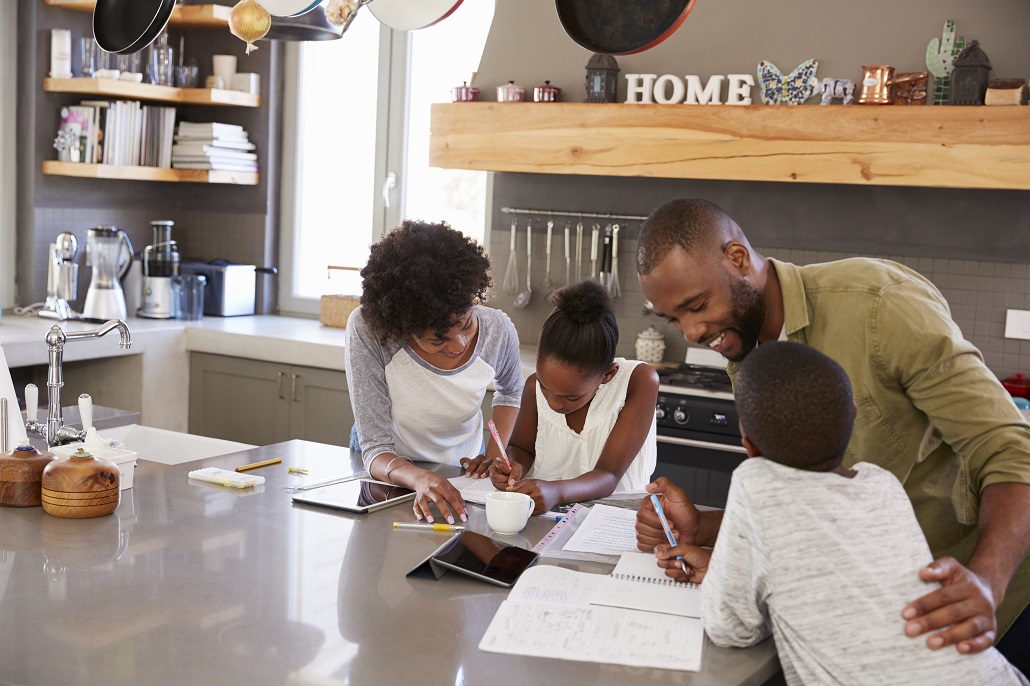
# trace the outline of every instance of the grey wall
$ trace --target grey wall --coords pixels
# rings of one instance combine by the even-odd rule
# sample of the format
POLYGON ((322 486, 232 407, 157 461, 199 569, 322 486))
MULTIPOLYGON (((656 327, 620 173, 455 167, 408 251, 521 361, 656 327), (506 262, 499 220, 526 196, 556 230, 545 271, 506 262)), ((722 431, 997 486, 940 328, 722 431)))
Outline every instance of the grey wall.
MULTIPOLYGON (((735 217, 760 252, 802 264, 857 255, 889 256, 922 272, 940 287, 965 335, 982 350, 990 367, 1001 377, 1030 368, 1030 342, 1003 339, 1006 308, 1030 308, 1030 286, 1027 278, 1030 253, 1030 192, 905 188, 517 174, 495 174, 490 250, 498 286, 508 259, 509 218, 499 210, 508 207, 645 215, 671 198, 691 196, 713 200, 735 217)), ((637 55, 617 57, 622 73, 699 74, 753 73, 759 60, 769 59, 786 71, 812 56, 820 61, 819 75, 858 79, 863 64, 888 63, 903 71, 923 70, 926 42, 939 35, 945 19, 956 18, 960 35, 979 39, 994 65, 992 77, 1030 77, 1030 54, 1021 28, 1030 25, 1030 5, 1020 0, 996 0, 978 5, 957 1, 835 3, 822 0, 797 0, 774 10, 758 0, 699 0, 683 26, 665 43, 637 55)), ((569 39, 558 21, 553 0, 497 0, 497 12, 476 82, 487 99, 494 99, 494 87, 513 79, 527 88, 549 79, 563 89, 564 100, 581 101, 588 52, 569 39)), ((632 255, 639 226, 632 222, 623 231, 619 269, 624 296, 616 303, 621 332, 619 354, 632 356, 635 335, 652 322, 666 334, 668 360, 681 360, 687 346, 671 327, 641 313, 643 301, 635 276, 632 255)), ((526 310, 513 310, 511 297, 497 288, 493 303, 511 314, 524 342, 534 342, 550 308, 541 285, 544 275, 544 214, 535 223, 533 300, 526 310)), ((552 280, 564 282, 563 246, 557 235, 552 246, 552 280)), ((525 221, 520 221, 519 273, 525 279, 525 221)))
MULTIPOLYGON (((138 253, 150 242, 149 220, 170 219, 177 223, 173 233, 184 259, 224 258, 235 262, 276 265, 278 250, 278 170, 281 151, 282 47, 278 42, 261 41, 259 50, 245 57, 244 44, 225 29, 185 30, 186 58, 198 59, 201 83, 211 71, 211 54, 238 54, 238 71, 252 71, 261 74, 262 104, 259 108, 213 107, 178 107, 177 121, 216 121, 243 125, 257 145, 261 182, 255 186, 103 180, 44 175, 41 170, 43 160, 57 159, 52 144, 59 125, 61 106, 78 103, 84 95, 43 92, 42 84, 49 71, 50 28, 69 28, 73 36, 73 71, 79 72, 78 39, 91 33, 92 14, 52 7, 36 1, 19 1, 19 27, 17 245, 18 264, 16 302, 23 306, 46 298, 46 252, 48 244, 62 231, 71 231, 79 238, 80 254, 85 248, 85 230, 98 224, 112 224, 126 230, 138 253)), ((265 278, 258 303, 266 310, 274 307, 274 283, 265 278)), ((85 295, 90 270, 80 268, 79 308, 85 295)), ((170 35, 177 59, 180 32, 172 28, 170 35)))

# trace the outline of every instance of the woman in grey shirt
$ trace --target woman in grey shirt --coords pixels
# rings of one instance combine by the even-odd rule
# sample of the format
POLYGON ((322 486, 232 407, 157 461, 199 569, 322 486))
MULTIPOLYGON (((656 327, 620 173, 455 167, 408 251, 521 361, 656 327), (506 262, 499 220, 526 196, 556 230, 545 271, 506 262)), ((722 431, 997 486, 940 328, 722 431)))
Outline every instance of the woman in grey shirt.
POLYGON ((352 448, 359 449, 370 476, 416 490, 413 509, 417 519, 433 522, 432 502, 448 522, 467 519, 462 496, 444 477, 413 464, 412 460, 444 463, 464 467, 469 475, 485 477, 491 459, 500 455, 496 444, 483 442, 484 421, 480 407, 489 384, 494 384, 493 417, 502 439, 506 444, 517 414, 523 386, 517 332, 505 313, 481 305, 491 284, 489 273, 490 263, 481 246, 447 225, 407 220, 373 246, 363 275, 361 306, 350 315, 346 335, 346 372, 355 418, 352 448))

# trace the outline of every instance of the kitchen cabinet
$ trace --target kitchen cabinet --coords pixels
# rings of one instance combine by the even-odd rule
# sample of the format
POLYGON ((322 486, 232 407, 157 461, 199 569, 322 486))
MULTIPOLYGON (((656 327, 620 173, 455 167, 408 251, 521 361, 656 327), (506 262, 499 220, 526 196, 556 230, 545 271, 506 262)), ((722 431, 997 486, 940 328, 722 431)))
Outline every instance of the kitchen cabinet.
POLYGON ((311 367, 284 364, 202 353, 192 353, 190 359, 189 433, 261 445, 266 445, 293 439, 300 439, 336 445, 348 445, 353 416, 344 372, 311 367))
POLYGON ((433 104, 431 117, 430 164, 437 167, 507 172, 870 185, 1014 189, 1030 189, 1030 107, 942 106, 746 106, 562 103, 471 103, 433 104))
MULTIPOLYGON (((177 105, 228 106, 256 108, 261 105, 260 95, 222 89, 181 88, 143 83, 134 83, 108 79, 78 78, 59 79, 45 78, 43 84, 44 92, 75 94, 116 99, 129 99, 177 105)), ((51 175, 120 180, 255 185, 259 183, 259 173, 215 170, 194 170, 138 166, 74 163, 46 160, 42 163, 42 173, 51 175)), ((184 29, 221 28, 228 31, 229 6, 211 5, 176 6, 168 25, 184 29)), ((95 5, 94 0, 44 0, 46 5, 79 11, 92 12, 95 5)))

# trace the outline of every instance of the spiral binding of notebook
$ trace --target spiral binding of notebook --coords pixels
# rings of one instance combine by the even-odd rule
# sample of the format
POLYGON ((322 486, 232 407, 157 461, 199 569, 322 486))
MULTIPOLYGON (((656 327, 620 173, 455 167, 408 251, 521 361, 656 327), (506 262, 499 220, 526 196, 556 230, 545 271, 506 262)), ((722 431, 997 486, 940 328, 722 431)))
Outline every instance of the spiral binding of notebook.
POLYGON ((679 582, 669 577, 659 578, 647 575, 611 572, 610 577, 614 579, 644 583, 656 585, 683 588, 691 588, 700 589, 700 584, 688 582, 679 582))

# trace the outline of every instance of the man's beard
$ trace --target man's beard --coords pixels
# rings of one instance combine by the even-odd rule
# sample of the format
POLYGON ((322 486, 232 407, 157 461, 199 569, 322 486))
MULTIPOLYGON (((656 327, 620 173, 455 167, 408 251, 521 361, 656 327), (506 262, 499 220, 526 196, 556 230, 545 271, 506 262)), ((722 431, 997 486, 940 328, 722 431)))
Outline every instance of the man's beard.
POLYGON ((730 277, 732 315, 735 321, 735 326, 741 345, 739 356, 727 358, 736 362, 742 361, 746 355, 756 347, 764 322, 765 310, 761 292, 744 279, 734 279, 730 277))

